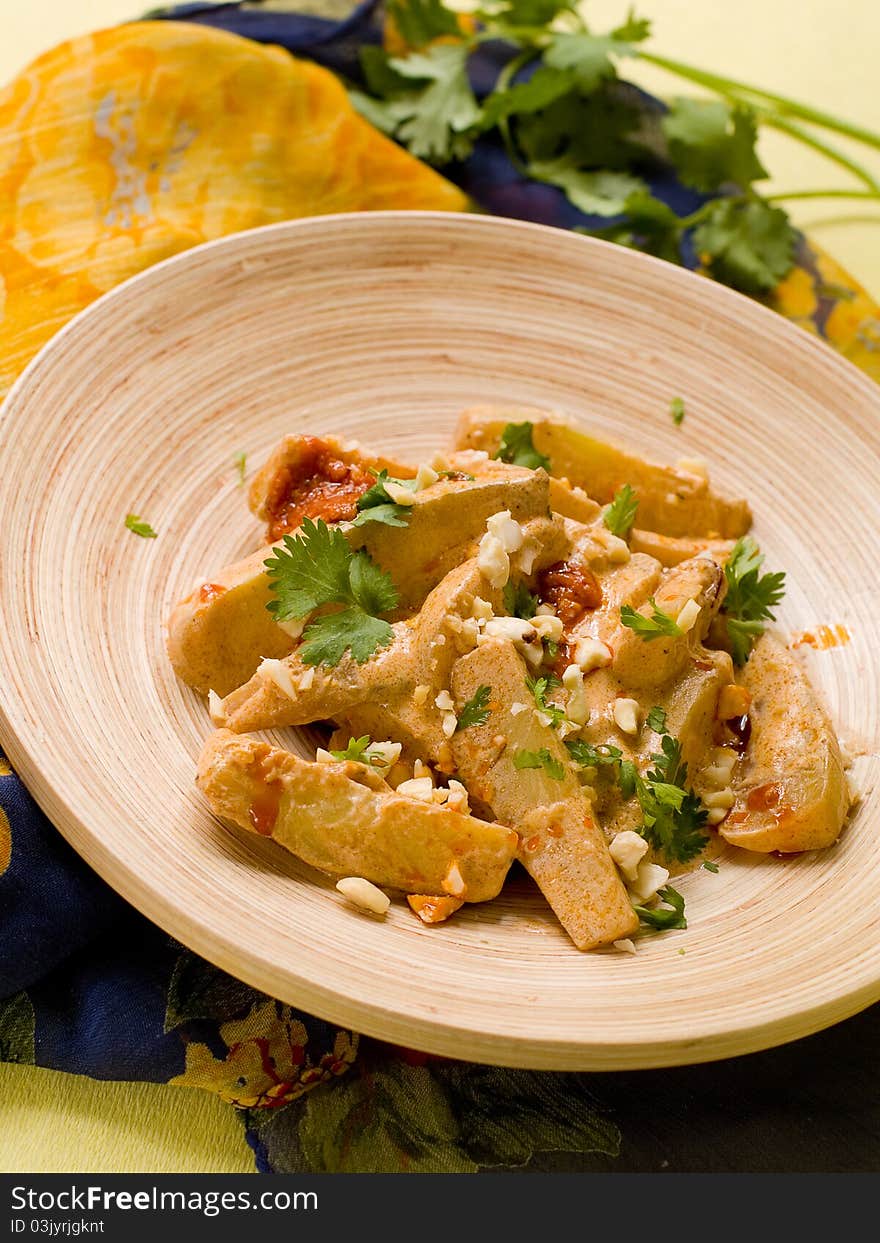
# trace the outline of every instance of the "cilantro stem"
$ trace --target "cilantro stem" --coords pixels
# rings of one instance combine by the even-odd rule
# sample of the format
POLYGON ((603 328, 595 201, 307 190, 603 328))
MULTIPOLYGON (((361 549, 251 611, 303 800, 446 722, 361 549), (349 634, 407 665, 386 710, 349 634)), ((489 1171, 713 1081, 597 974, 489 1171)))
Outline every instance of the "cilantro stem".
MULTIPOLYGON (((507 90, 520 70, 537 58, 539 53, 532 49, 526 49, 510 60, 501 70, 492 92, 497 93, 507 90)), ((522 160, 513 137, 510 116, 503 116, 496 124, 501 135, 507 155, 515 169, 524 176, 529 177, 529 171, 526 163, 522 160)))
POLYGON ((798 126, 780 117, 765 113, 759 110, 758 117, 761 124, 785 134, 795 140, 821 154, 832 162, 851 173, 870 190, 880 190, 880 185, 868 170, 835 147, 822 141, 812 134, 798 126))
POLYGON ((739 81, 699 69, 691 65, 651 53, 641 51, 638 58, 677 76, 704 86, 717 93, 749 104, 763 111, 769 105, 784 117, 793 117, 850 138, 874 149, 880 150, 880 135, 854 124, 794 100, 739 81))
POLYGON ((764 196, 764 202, 770 202, 816 199, 839 198, 880 201, 880 187, 874 190, 862 190, 833 188, 784 192, 764 196))

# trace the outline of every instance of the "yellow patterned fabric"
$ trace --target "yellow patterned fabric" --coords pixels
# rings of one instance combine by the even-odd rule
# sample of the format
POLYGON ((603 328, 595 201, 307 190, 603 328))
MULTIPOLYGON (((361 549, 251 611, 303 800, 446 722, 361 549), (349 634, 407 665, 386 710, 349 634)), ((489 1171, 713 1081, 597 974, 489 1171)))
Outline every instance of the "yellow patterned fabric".
POLYGON ((464 210, 468 204, 461 191, 381 135, 354 111, 339 80, 319 66, 237 36, 185 23, 147 22, 118 27, 65 43, 36 60, 0 94, 0 397, 40 346, 77 311, 124 279, 188 247, 239 230, 296 217, 385 208, 464 210))

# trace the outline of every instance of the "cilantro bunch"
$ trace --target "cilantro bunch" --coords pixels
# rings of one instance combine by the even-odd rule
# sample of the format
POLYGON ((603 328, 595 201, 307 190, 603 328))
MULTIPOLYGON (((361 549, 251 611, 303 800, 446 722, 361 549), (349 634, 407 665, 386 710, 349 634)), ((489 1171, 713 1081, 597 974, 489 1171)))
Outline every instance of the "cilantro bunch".
POLYGON ((608 218, 609 224, 588 231, 679 263, 684 242, 691 242, 705 268, 719 280, 752 295, 771 291, 791 269, 797 235, 778 200, 843 195, 880 200, 880 186, 866 169, 825 142, 813 131, 831 131, 880 150, 880 137, 795 101, 647 52, 650 23, 631 12, 624 23, 607 33, 595 33, 585 22, 575 0, 494 0, 465 19, 454 13, 440 0, 389 0, 388 15, 412 51, 398 57, 371 45, 360 50, 365 90, 352 90, 353 102, 366 118, 421 159, 438 166, 468 158, 478 140, 493 134, 502 141, 514 166, 526 176, 559 187, 584 214, 608 218), (760 196, 754 185, 769 176, 755 150, 760 126, 777 129, 851 172, 862 185, 854 191, 807 189, 784 195, 760 196), (619 83, 619 64, 636 59, 649 62, 713 93, 713 99, 673 98, 662 116, 619 83), (682 217, 652 194, 645 174, 659 162, 672 166, 680 182, 706 196, 704 204, 682 217), (472 85, 471 59, 485 43, 500 41, 509 49, 509 58, 489 92, 478 97, 472 85))

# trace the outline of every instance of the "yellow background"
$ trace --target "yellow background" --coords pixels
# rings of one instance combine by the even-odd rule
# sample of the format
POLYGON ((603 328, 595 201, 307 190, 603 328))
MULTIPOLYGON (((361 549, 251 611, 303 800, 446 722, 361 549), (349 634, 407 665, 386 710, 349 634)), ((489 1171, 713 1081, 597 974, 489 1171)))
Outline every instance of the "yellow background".
MULTIPOLYGON (((175 1171, 252 1171, 253 1160, 231 1108, 203 1092, 152 1085, 99 1084, 28 1067, 0 1066, 0 1171, 154 1172, 175 1171)), ((653 51, 801 99, 880 133, 880 92, 877 88, 877 53, 880 48, 880 3, 868 0, 641 0, 636 9, 654 20, 653 51)), ((0 0, 0 80, 5 80, 53 42, 136 15, 149 5, 138 0, 0 0)), ((792 215, 880 299, 880 206, 837 201, 793 205, 792 215)), ((772 191, 849 185, 848 178, 805 149, 773 134, 762 145, 763 159, 773 174, 772 191)), ((590 0, 586 11, 598 30, 622 19, 627 0, 590 0)), ((661 94, 685 89, 657 70, 627 68, 629 76, 661 94)), ((880 177, 880 154, 861 158, 880 177)))

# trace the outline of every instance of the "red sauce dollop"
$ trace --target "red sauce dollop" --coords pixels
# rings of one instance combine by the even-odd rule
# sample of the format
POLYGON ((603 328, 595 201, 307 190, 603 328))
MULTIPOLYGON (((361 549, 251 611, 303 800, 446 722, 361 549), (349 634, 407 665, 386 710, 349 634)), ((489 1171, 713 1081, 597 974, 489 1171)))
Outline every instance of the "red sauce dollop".
POLYGON ((298 462, 278 470, 266 501, 266 508, 269 515, 269 538, 274 541, 301 525, 304 518, 321 519, 328 523, 355 519, 357 512, 357 500, 376 482, 368 472, 357 464, 346 463, 335 457, 332 448, 324 441, 315 437, 307 437, 302 440, 298 462))
POLYGON ((602 601, 602 591, 597 577, 590 569, 575 562, 567 561, 554 564, 543 571, 539 577, 539 592, 542 602, 550 604, 563 623, 564 628, 568 630, 578 622, 586 612, 598 608, 602 601))

